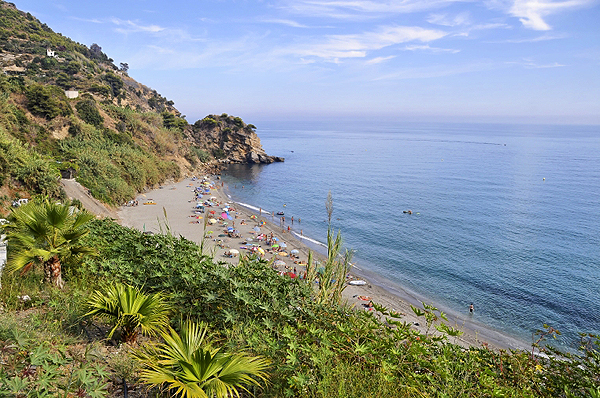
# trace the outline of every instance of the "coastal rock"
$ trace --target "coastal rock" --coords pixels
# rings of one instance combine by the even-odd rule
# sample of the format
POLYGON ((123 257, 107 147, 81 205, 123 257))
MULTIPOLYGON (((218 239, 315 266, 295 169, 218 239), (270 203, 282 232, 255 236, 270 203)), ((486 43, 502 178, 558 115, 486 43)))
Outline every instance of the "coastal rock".
POLYGON ((195 146, 199 147, 212 155, 223 163, 267 164, 275 162, 283 162, 284 158, 267 155, 262 146, 260 139, 256 133, 254 125, 244 123, 241 118, 223 114, 221 115, 208 115, 203 119, 196 122, 192 127, 189 138, 194 142, 195 146))

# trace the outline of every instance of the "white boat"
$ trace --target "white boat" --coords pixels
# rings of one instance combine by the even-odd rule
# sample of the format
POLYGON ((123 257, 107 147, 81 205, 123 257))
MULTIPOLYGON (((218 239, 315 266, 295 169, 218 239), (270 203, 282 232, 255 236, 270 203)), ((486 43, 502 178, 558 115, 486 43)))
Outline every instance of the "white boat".
POLYGON ((348 282, 349 285, 359 286, 363 286, 367 284, 367 282, 363 280, 353 280, 348 282))

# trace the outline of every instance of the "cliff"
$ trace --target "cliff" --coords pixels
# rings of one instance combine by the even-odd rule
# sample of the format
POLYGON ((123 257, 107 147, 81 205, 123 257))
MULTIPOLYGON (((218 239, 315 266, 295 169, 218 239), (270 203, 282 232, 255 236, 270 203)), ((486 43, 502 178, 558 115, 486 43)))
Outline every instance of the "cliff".
POLYGON ((203 119, 198 121, 192 126, 191 133, 191 137, 198 146, 201 146, 207 150, 212 150, 215 157, 223 163, 271 163, 285 161, 280 157, 268 156, 263 149, 259 138, 255 131, 256 127, 253 125, 244 123, 241 118, 223 114, 219 116, 215 115, 209 115, 203 119))
POLYGON ((283 159, 266 155, 253 126, 245 123, 238 117, 210 115, 192 124, 178 111, 173 102, 128 75, 129 65, 122 63, 117 67, 95 42, 89 47, 55 32, 30 14, 20 11, 12 4, 0 0, 0 134, 0 209, 16 197, 40 194, 56 197, 64 195, 58 182, 61 171, 73 175, 98 198, 108 203, 122 203, 140 191, 163 182, 208 169, 217 170, 225 163, 269 163, 283 159))

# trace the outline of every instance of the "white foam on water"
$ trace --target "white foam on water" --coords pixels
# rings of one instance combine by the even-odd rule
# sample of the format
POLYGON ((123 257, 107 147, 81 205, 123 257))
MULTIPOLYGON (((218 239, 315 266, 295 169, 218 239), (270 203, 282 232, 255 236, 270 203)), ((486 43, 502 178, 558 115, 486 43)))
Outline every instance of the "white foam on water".
MULTIPOLYGON (((253 210, 258 213, 260 213, 261 212, 261 208, 248 204, 240 202, 237 202, 237 204, 247 208, 253 210)), ((263 210, 262 208, 262 213, 270 216, 271 212, 264 209, 263 210)))
POLYGON ((326 244, 316 240, 310 238, 292 231, 293 234, 297 237, 302 240, 305 240, 320 246, 327 247, 327 245, 326 244))

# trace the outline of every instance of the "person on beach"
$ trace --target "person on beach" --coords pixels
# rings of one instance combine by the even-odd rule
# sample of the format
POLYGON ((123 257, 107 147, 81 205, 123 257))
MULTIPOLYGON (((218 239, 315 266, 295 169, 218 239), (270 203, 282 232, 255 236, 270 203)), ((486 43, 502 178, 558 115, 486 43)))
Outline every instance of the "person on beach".
POLYGON ((472 313, 474 312, 474 306, 472 302, 469 307, 469 312, 472 313))

